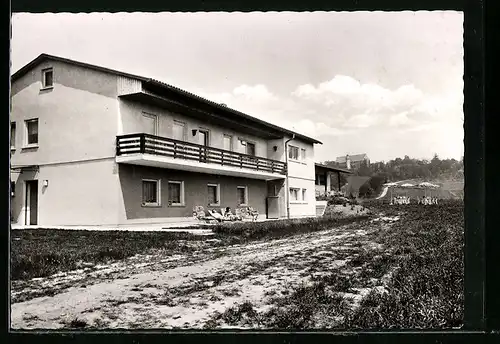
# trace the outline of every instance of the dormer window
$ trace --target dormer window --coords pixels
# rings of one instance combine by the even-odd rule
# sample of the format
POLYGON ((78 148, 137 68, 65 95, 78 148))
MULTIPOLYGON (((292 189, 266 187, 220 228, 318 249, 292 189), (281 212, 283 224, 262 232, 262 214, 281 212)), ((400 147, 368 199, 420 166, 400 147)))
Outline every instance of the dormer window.
POLYGON ((53 69, 51 68, 46 69, 42 70, 42 88, 52 88, 53 86, 53 69))

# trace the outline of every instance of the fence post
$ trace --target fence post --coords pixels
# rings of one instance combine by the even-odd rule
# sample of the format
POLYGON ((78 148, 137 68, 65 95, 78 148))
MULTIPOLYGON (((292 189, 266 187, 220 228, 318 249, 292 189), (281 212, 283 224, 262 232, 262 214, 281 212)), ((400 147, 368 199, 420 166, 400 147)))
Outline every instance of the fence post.
POLYGON ((116 150, 116 154, 117 156, 121 155, 121 153, 119 143, 119 138, 117 135, 116 140, 115 146, 116 150))
POLYGON ((140 134, 140 153, 144 154, 145 152, 145 136, 144 134, 140 134))

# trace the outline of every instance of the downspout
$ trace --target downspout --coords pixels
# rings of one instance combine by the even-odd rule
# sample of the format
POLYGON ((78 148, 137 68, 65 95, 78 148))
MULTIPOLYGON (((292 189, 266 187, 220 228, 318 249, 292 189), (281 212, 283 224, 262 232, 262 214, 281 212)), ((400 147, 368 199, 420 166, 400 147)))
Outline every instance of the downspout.
POLYGON ((286 187, 285 191, 287 207, 287 219, 290 219, 290 209, 289 190, 289 183, 288 179, 289 177, 288 158, 288 151, 287 146, 288 148, 288 142, 289 142, 295 139, 295 134, 292 134, 292 138, 288 139, 285 143, 285 149, 286 169, 286 187))

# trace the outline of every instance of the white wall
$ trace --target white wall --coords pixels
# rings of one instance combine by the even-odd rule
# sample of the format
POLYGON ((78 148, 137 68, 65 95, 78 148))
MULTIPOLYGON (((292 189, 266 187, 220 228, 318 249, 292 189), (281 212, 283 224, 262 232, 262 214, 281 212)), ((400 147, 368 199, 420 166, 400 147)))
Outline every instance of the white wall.
MULTIPOLYGON (((306 189, 306 200, 301 200, 297 202, 290 200, 290 217, 315 216, 316 211, 315 186, 314 144, 295 139, 288 142, 287 146, 294 146, 299 148, 299 160, 288 159, 288 188, 295 188, 306 189), (304 149, 306 149, 306 157, 303 161, 300 156, 300 149, 304 149)), ((302 196, 301 191, 299 194, 299 199, 302 196)), ((289 190, 287 190, 287 196, 289 196, 289 190)))

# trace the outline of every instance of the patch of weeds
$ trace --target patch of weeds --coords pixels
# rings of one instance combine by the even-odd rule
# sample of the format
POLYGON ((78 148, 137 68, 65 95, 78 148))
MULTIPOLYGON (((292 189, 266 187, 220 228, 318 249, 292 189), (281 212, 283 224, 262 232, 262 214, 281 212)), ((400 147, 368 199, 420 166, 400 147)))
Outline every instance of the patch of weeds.
POLYGON ((295 288, 290 295, 281 299, 268 311, 262 315, 262 319, 265 319, 266 327, 270 327, 280 329, 302 329, 313 328, 318 314, 341 315, 346 312, 349 306, 342 296, 337 293, 328 292, 325 287, 325 283, 320 282, 307 286, 303 285, 295 288))
POLYGON ((30 322, 28 321, 40 320, 40 318, 36 315, 28 314, 24 314, 22 318, 25 321, 30 322))
POLYGON ((166 292, 163 295, 155 299, 154 302, 155 304, 160 305, 171 307, 173 307, 176 305, 170 293, 166 292))
POLYGON ((225 276, 221 274, 217 274, 219 275, 215 275, 211 280, 213 283, 213 287, 220 285, 223 280, 224 280, 225 276))
POLYGON ((61 230, 51 229, 24 229, 22 230, 11 230, 12 237, 18 237, 22 240, 12 240, 10 261, 11 267, 11 280, 26 280, 36 277, 44 277, 60 272, 74 270, 83 265, 87 266, 110 262, 116 260, 120 260, 158 248, 164 247, 168 243, 167 252, 173 254, 193 250, 177 243, 183 241, 202 242, 208 238, 198 237, 189 233, 156 232, 112 231, 61 230))
POLYGON ((209 301, 213 302, 217 302, 223 300, 220 297, 214 294, 213 294, 209 297, 209 301))
POLYGON ((63 322, 63 324, 70 328, 77 329, 82 329, 88 327, 89 325, 86 320, 77 318, 75 318, 68 322, 63 322))
POLYGON ((222 313, 217 312, 212 318, 212 322, 206 324, 209 326, 216 327, 221 321, 230 326, 247 325, 252 325, 260 322, 258 315, 250 301, 246 301, 238 305, 231 307, 227 309, 222 313))
POLYGON ((239 296, 240 294, 240 289, 236 287, 232 287, 234 288, 225 289, 221 291, 222 294, 227 297, 239 296))
POLYGON ((350 291, 352 287, 351 278, 350 276, 346 276, 337 272, 332 274, 321 276, 311 278, 315 282, 319 282, 325 284, 329 288, 336 292, 340 292, 345 293, 350 291))

